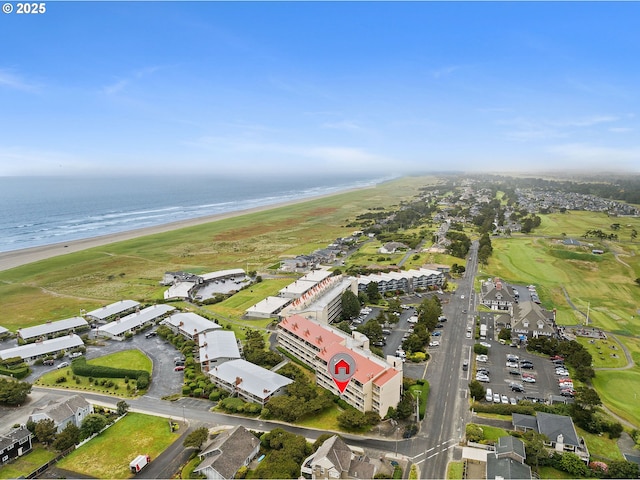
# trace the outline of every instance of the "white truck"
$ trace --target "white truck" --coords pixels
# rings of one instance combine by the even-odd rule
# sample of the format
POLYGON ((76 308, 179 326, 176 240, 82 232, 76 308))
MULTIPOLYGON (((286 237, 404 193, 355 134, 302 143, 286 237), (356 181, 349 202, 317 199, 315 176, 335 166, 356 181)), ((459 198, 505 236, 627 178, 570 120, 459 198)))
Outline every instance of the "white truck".
POLYGON ((130 472, 136 474, 140 471, 150 462, 150 455, 138 455, 135 459, 130 462, 130 472))
POLYGON ((480 327, 480 335, 481 339, 485 339, 487 334, 487 325, 485 324, 481 324, 480 327))

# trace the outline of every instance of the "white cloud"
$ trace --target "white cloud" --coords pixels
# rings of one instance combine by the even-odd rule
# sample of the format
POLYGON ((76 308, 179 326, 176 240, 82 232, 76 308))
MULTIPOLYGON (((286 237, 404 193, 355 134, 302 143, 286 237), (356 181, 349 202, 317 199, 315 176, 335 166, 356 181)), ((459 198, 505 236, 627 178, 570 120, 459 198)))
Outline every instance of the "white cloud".
POLYGON ((163 67, 157 66, 153 66, 151 67, 147 67, 134 71, 122 78, 115 81, 111 84, 107 85, 102 88, 103 94, 112 95, 119 93, 125 89, 126 87, 134 82, 152 74, 161 69, 163 67))
POLYGON ((359 125, 353 121, 343 120, 344 121, 332 122, 328 122, 321 125, 321 128, 329 129, 333 129, 353 132, 358 131, 363 131, 364 129, 359 125))
POLYGON ((0 69, 0 87, 4 86, 10 88, 27 92, 35 92, 39 90, 39 86, 26 80, 19 75, 9 70, 5 69, 0 69))

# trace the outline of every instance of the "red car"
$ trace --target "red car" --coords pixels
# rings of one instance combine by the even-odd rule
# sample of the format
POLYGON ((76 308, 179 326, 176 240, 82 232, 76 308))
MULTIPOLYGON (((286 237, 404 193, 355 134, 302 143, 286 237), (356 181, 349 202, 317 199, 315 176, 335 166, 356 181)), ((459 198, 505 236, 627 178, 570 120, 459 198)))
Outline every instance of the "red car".
POLYGON ((182 371, 186 368, 183 366, 176 366, 174 369, 174 371, 182 371))

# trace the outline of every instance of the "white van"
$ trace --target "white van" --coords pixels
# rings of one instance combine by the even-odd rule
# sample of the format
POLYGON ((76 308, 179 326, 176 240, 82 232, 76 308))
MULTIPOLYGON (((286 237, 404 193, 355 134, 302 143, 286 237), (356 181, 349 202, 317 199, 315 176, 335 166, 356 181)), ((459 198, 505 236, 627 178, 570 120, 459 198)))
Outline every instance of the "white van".
POLYGON ((485 400, 488 402, 492 402, 493 400, 493 393, 491 388, 487 388, 486 393, 485 400))

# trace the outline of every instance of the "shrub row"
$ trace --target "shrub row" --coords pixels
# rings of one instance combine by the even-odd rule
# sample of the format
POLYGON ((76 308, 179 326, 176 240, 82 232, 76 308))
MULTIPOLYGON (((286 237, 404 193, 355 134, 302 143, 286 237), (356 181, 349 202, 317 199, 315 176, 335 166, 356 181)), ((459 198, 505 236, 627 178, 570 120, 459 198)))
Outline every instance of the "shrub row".
POLYGON ((104 366, 86 364, 86 358, 81 357, 72 361, 71 367, 74 374, 87 377, 108 378, 136 378, 138 389, 144 389, 148 387, 150 380, 149 373, 143 370, 122 369, 104 366))
POLYGON ((0 375, 10 376, 15 378, 20 379, 24 378, 30 374, 31 370, 26 364, 17 368, 10 368, 0 367, 0 375))

